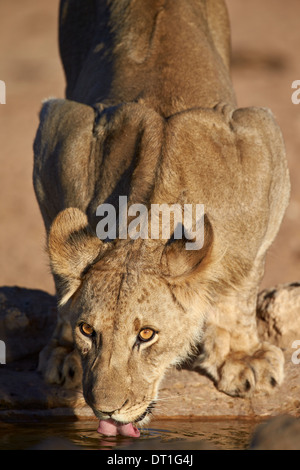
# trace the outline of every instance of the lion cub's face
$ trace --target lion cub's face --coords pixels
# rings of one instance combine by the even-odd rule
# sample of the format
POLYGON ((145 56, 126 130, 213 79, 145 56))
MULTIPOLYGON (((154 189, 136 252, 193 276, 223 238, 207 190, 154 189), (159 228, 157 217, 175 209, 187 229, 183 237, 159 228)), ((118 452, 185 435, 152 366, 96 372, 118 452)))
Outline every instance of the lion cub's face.
POLYGON ((181 280, 180 272, 186 274, 199 264, 204 255, 201 251, 187 254, 177 250, 176 244, 167 249, 161 246, 151 245, 145 247, 142 243, 104 244, 97 239, 88 226, 86 216, 77 209, 66 209, 55 219, 49 235, 48 246, 52 269, 57 281, 61 307, 69 314, 76 346, 81 355, 83 370, 83 390, 86 401, 100 419, 112 419, 124 423, 145 421, 155 401, 159 384, 168 366, 185 358, 199 338, 203 319, 204 303, 196 296, 188 275, 181 280))

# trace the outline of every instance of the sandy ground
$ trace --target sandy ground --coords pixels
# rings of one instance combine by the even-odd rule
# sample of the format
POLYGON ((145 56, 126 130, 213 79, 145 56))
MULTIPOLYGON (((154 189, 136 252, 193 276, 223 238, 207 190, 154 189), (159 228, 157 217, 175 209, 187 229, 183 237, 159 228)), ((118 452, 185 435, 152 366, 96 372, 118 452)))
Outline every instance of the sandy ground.
MULTIPOLYGON (((38 123, 38 114, 42 100, 50 96, 63 97, 65 82, 58 52, 57 37, 57 26, 58 0, 0 0, 0 79, 5 81, 7 89, 6 104, 0 106, 0 219, 1 223, 0 236, 0 285, 16 285, 33 288, 38 288, 53 292, 53 285, 44 251, 44 228, 32 187, 32 145, 38 123)), ((300 105, 293 104, 291 100, 293 80, 300 79, 299 45, 300 41, 300 0, 227 0, 232 26, 233 61, 232 76, 237 95, 239 106, 261 106, 271 108, 280 124, 285 139, 292 184, 291 201, 279 234, 268 256, 263 287, 300 279, 300 159, 300 105)))

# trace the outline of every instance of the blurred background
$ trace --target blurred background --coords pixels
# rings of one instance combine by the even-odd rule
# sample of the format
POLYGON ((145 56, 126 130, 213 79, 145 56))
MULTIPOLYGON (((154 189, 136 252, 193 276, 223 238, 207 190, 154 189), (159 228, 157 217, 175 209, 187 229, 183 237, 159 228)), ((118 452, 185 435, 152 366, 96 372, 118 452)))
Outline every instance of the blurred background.
MULTIPOLYGON (((38 124, 38 115, 42 100, 53 96, 60 98, 64 96, 65 81, 59 57, 57 35, 58 0, 0 0, 0 79, 6 82, 6 104, 0 107, 0 285, 18 285, 22 287, 39 288, 54 294, 54 287, 44 250, 45 240, 44 229, 32 185, 32 167, 33 157, 32 146, 38 124)), ((300 0, 227 0, 232 30, 232 77, 237 96, 239 106, 259 106, 271 108, 282 130, 285 140, 292 185, 291 201, 279 234, 268 255, 263 287, 300 280, 300 106, 292 103, 292 82, 300 78, 300 0)))

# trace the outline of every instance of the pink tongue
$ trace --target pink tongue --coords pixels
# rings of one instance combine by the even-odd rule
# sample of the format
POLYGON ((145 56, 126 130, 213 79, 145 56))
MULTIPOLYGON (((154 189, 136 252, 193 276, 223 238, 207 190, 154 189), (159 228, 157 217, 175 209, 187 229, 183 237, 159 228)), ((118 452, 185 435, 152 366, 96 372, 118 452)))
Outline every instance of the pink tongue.
POLYGON ((99 422, 99 426, 97 430, 98 433, 108 436, 115 436, 119 434, 125 436, 132 437, 136 437, 136 438, 140 436, 140 432, 139 431, 132 423, 126 424, 117 423, 117 422, 112 419, 107 419, 109 420, 100 420, 99 422))

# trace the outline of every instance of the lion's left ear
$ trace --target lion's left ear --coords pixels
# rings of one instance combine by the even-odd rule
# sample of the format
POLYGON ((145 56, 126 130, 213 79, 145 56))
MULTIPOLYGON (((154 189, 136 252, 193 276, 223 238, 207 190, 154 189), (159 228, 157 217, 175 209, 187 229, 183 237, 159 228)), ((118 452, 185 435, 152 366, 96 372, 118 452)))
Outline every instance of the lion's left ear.
POLYGON ((173 239, 168 242, 165 246, 161 260, 161 268, 163 273, 171 280, 180 280, 187 279, 190 275, 194 274, 199 270, 201 270, 211 250, 213 242, 213 229, 208 217, 204 214, 204 232, 203 243, 201 247, 197 248, 197 242, 195 239, 192 243, 195 243, 195 249, 189 249, 190 244, 191 245, 191 240, 186 239, 184 236, 180 239, 175 240, 173 239))
POLYGON ((87 217, 82 211, 76 208, 67 208, 59 213, 52 223, 48 237, 48 241, 47 246, 50 259, 51 268, 56 280, 58 290, 60 306, 65 304, 78 288, 81 283, 82 277, 86 271, 98 257, 103 244, 95 235, 89 225, 87 217))

